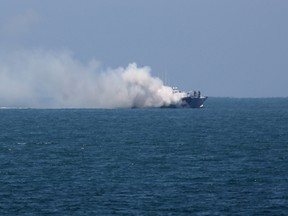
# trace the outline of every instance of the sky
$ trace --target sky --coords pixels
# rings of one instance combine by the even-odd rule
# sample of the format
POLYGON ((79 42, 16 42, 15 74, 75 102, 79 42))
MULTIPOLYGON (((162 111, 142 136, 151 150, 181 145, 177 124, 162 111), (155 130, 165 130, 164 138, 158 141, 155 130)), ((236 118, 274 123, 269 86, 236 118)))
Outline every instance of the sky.
MULTIPOLYGON (((288 0, 182 0, 173 1, 161 0, 61 0, 0 0, 0 65, 2 86, 7 73, 14 73, 14 77, 19 77, 18 71, 25 67, 20 76, 22 80, 27 72, 36 83, 35 73, 28 73, 34 67, 23 66, 23 61, 33 62, 33 58, 42 58, 36 64, 43 63, 43 67, 49 68, 49 63, 61 56, 68 61, 72 61, 74 65, 87 71, 93 61, 101 71, 107 71, 119 68, 127 68, 131 64, 135 63, 140 67, 147 67, 152 76, 161 78, 166 85, 175 86, 184 90, 200 90, 204 94, 211 97, 288 97, 288 33, 288 0), (28 61, 23 55, 29 56, 28 61)), ((2 87, 2 98, 5 91, 2 87)), ((76 77, 81 80, 81 75, 76 77)), ((40 78, 39 83, 44 82, 40 78)))

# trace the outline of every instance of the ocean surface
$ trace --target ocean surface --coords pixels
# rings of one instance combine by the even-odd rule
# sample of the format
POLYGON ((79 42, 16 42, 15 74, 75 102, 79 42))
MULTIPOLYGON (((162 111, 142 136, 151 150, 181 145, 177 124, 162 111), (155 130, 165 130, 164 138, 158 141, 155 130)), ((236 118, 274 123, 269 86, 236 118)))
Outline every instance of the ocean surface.
POLYGON ((288 215, 288 98, 246 99, 220 98, 208 98, 203 109, 0 109, 0 215, 22 215, 27 216, 40 215, 161 215, 288 215))

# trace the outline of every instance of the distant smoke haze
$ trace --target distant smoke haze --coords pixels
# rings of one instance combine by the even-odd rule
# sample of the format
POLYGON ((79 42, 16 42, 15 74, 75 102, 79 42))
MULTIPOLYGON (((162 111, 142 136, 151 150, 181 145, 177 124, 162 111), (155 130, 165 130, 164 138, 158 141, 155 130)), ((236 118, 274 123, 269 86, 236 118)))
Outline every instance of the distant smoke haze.
POLYGON ((118 108, 141 107, 157 107, 179 102, 181 96, 173 94, 172 88, 164 85, 162 81, 158 78, 151 76, 149 67, 139 67, 134 63, 130 64, 125 68, 108 69, 104 72, 99 68, 99 64, 94 60, 84 63, 76 59, 68 52, 47 52, 46 51, 29 51, 15 52, 7 56, 1 54, 0 67, 0 106, 47 108, 118 108))

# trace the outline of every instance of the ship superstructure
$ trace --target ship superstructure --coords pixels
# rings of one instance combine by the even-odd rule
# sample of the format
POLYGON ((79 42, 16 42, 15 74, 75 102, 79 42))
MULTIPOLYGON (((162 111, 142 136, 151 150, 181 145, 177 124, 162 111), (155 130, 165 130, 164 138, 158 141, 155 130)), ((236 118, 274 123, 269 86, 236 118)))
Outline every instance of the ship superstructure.
POLYGON ((178 88, 177 87, 173 87, 173 94, 178 94, 181 98, 180 102, 175 103, 167 106, 163 106, 165 109, 165 107, 170 108, 203 108, 205 100, 209 97, 205 96, 203 96, 200 91, 193 91, 187 92, 178 90, 178 88))

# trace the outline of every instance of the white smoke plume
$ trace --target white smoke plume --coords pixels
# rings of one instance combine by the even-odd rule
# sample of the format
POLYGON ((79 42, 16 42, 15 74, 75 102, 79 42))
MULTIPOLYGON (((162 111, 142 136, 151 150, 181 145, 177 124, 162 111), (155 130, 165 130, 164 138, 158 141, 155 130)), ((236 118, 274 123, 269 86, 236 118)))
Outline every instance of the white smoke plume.
POLYGON ((134 63, 130 64, 125 68, 109 69, 105 71, 101 71, 98 64, 95 60, 85 63, 77 60, 68 52, 47 52, 39 51, 19 52, 8 55, 0 54, 0 107, 7 106, 19 107, 52 108, 118 108, 141 107, 157 107, 179 102, 181 95, 173 94, 172 88, 164 85, 162 81, 158 78, 151 76, 149 67, 139 67, 134 63))

